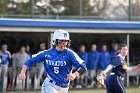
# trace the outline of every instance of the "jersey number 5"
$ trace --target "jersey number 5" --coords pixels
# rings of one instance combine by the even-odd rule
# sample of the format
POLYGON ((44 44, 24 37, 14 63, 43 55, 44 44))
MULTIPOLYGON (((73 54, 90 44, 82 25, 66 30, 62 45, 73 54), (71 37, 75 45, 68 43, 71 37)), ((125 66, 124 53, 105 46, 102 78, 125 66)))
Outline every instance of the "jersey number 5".
POLYGON ((54 73, 58 74, 59 72, 59 67, 54 67, 54 73))

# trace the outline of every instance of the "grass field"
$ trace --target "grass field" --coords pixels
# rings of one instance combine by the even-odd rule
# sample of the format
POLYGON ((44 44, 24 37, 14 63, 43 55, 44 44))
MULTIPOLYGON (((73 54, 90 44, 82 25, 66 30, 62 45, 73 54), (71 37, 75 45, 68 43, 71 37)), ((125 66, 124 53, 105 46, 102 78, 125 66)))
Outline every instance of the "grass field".
MULTIPOLYGON (((67 93, 106 93, 106 90, 104 89, 89 89, 87 90, 81 89, 77 90, 69 90, 69 92, 67 93)), ((140 88, 126 88, 126 93, 140 93, 140 88)), ((21 92, 17 92, 13 91, 15 92, 5 92, 8 93, 40 93, 40 91, 34 91, 30 92, 32 91, 28 92, 30 91, 26 92, 28 91, 25 92, 21 91, 23 92, 19 91, 21 92)))
MULTIPOLYGON (((106 93, 106 90, 104 89, 92 89, 88 90, 70 90, 69 93, 106 93)), ((126 91, 126 93, 140 93, 140 88, 127 88, 126 91)))

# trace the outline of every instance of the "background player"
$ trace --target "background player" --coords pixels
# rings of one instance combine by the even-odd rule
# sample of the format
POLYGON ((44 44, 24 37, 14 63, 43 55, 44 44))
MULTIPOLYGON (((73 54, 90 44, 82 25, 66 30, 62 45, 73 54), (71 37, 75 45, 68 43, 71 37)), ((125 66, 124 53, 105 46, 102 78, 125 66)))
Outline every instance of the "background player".
POLYGON ((3 44, 1 48, 2 48, 1 57, 1 63, 0 70, 1 68, 0 75, 0 90, 1 90, 5 91, 7 87, 7 75, 8 69, 8 65, 11 59, 11 54, 8 50, 8 46, 5 44, 3 44))
POLYGON ((116 43, 112 43, 112 50, 110 52, 110 56, 113 57, 118 51, 118 44, 116 43))
POLYGON ((99 63, 98 64, 100 69, 103 70, 110 64, 110 54, 107 49, 107 45, 105 44, 103 44, 101 48, 100 56, 99 59, 99 63))
POLYGON ((69 33, 67 31, 63 30, 56 30, 54 33, 53 38, 54 44, 53 48, 51 48, 48 50, 43 51, 38 53, 39 54, 34 55, 33 58, 32 58, 25 62, 23 66, 20 74, 19 77, 21 80, 25 80, 25 75, 27 68, 31 66, 37 62, 43 62, 46 73, 47 71, 47 76, 43 83, 42 88, 42 93, 67 93, 68 91, 70 80, 74 80, 77 76, 84 74, 86 71, 86 67, 83 60, 73 51, 69 49, 68 48, 70 41, 69 37, 69 33), (72 72, 72 66, 75 65, 77 69, 76 70, 72 72))
MULTIPOLYGON (((80 45, 79 50, 79 52, 77 53, 79 57, 83 60, 84 60, 85 64, 87 63, 88 59, 88 52, 87 54, 85 45, 80 45)), ((82 88, 84 84, 84 77, 86 76, 83 75, 79 77, 77 77, 76 85, 77 83, 76 88, 82 88)))
MULTIPOLYGON (((36 81, 35 89, 37 89, 40 88, 40 85, 42 84, 43 81, 43 77, 42 77, 44 72, 44 66, 43 66, 43 62, 38 62, 38 63, 36 63, 36 70, 37 72, 36 72, 36 78, 37 80, 36 81), (40 84, 41 83, 41 84, 40 84)), ((39 47, 40 47, 40 49, 39 52, 44 51, 46 49, 46 44, 44 42, 40 43, 40 46, 39 47)))
POLYGON ((86 76, 88 79, 89 84, 88 84, 87 88, 91 88, 94 87, 94 86, 96 82, 95 79, 96 81, 96 75, 97 65, 99 61, 99 52, 97 50, 97 45, 96 44, 92 44, 91 46, 91 50, 88 54, 88 59, 87 66, 88 72, 87 70, 86 76))
POLYGON ((123 44, 121 45, 120 46, 119 51, 118 55, 117 55, 111 59, 111 63, 100 75, 100 76, 104 76, 111 70, 112 70, 110 74, 105 81, 105 82, 107 89, 107 93, 126 93, 124 87, 123 82, 124 78, 124 74, 127 72, 135 71, 136 70, 140 69, 140 64, 136 66, 132 67, 131 68, 127 66, 125 59, 125 57, 128 53, 128 49, 127 45, 123 44))

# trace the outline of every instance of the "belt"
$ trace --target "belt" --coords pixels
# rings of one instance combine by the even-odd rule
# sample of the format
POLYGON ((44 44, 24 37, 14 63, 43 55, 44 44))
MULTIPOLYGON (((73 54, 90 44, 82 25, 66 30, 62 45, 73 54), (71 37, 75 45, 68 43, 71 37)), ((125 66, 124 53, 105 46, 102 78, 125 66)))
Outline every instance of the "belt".
POLYGON ((54 81, 50 79, 49 82, 55 85, 59 86, 63 88, 67 88, 68 86, 68 84, 63 84, 55 82, 54 81))

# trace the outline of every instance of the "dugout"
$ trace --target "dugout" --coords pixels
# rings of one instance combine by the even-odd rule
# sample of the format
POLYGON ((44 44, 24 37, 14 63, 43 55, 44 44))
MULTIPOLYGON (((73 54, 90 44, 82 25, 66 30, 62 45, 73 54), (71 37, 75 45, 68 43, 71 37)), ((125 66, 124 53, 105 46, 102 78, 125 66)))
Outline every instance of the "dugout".
MULTIPOLYGON (((28 19, 0 19, 0 44, 6 43, 9 47, 9 50, 12 52, 17 51, 19 46, 28 44, 31 46, 31 50, 34 54, 38 51, 39 47, 39 43, 44 42, 46 43, 47 47, 47 48, 51 47, 52 43, 51 41, 53 33, 54 30, 59 29, 64 29, 70 32, 70 34, 72 42, 71 47, 77 52, 80 44, 85 44, 88 52, 90 50, 90 46, 92 43, 96 43, 99 47, 98 46, 98 50, 102 44, 107 44, 109 51, 111 48, 111 43, 115 42, 118 43, 126 43, 129 47, 130 51, 128 57, 127 55, 127 59, 128 65, 130 62, 130 65, 135 65, 139 63, 140 59, 139 55, 140 53, 139 49, 140 45, 140 23, 138 22, 124 22, 104 21, 84 21, 60 20, 56 20, 28 19)), ((127 76, 127 85, 129 85, 129 76, 127 76)))

